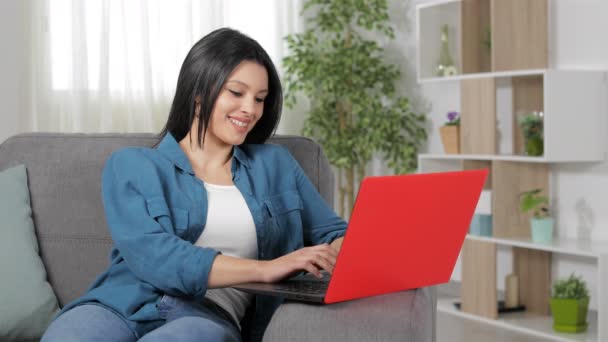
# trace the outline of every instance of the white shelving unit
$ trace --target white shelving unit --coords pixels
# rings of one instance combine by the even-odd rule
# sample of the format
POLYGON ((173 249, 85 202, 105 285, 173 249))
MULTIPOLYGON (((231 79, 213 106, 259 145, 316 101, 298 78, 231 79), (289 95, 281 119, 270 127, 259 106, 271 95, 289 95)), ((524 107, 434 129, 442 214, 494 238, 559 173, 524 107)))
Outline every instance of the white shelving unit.
POLYGON ((491 155, 469 154, 419 154, 419 160, 478 160, 491 161, 495 160, 504 161, 527 162, 538 163, 546 163, 551 162, 547 158, 543 157, 533 157, 513 155, 491 155))
MULTIPOLYGON (((602 114, 607 112, 608 96, 608 73, 598 71, 558 70, 543 70, 533 74, 542 77, 543 88, 544 118, 544 155, 539 157, 533 157, 509 154, 510 150, 496 155, 453 154, 449 155, 425 154, 420 155, 421 159, 493 160, 542 163, 581 162, 603 161, 605 157, 607 141, 604 131, 606 120, 602 114)), ((497 102, 497 113, 501 113, 501 127, 496 128, 500 131, 502 139, 508 139, 513 129, 512 124, 514 114, 510 104, 512 99, 508 89, 502 87, 500 96, 501 100, 497 102)))
MULTIPOLYGON (((518 247, 551 252, 599 259, 603 256, 608 256, 608 241, 592 241, 570 238, 564 238, 556 237, 549 243, 541 243, 533 242, 527 238, 498 238, 472 235, 470 234, 465 238, 473 240, 492 242, 501 245, 514 247, 518 247)), ((605 285, 608 289, 608 284, 605 285)))
MULTIPOLYGON (((606 160, 608 137, 606 132, 608 111, 608 75, 605 71, 548 69, 547 45, 550 38, 542 23, 550 22, 550 2, 539 1, 533 6, 523 1, 514 2, 495 0, 441 0, 418 5, 416 9, 417 73, 418 82, 422 84, 449 82, 459 82, 463 117, 469 112, 468 121, 463 120, 461 127, 461 149, 472 154, 419 154, 418 159, 418 171, 422 173, 456 171, 469 168, 489 167, 493 176, 485 188, 491 198, 494 228, 514 228, 496 235, 507 236, 521 234, 521 223, 509 220, 511 215, 518 219, 516 194, 532 187, 545 189, 550 194, 548 180, 552 165, 558 163, 601 162, 606 160), (543 113, 544 137, 543 155, 538 157, 523 156, 521 133, 516 116, 538 110, 543 113), (441 27, 448 24, 449 52, 460 74, 448 77, 437 77, 434 70, 439 57, 441 27), (486 40, 486 27, 490 27, 492 44, 488 54, 481 44, 486 40), (494 128, 493 135, 483 134, 494 128)), ((597 288, 594 300, 597 304, 597 311, 589 311, 589 331, 579 334, 564 334, 555 332, 552 327, 552 317, 543 310, 538 310, 538 301, 529 301, 537 306, 531 310, 542 314, 528 312, 500 314, 497 320, 480 316, 492 316, 480 311, 475 315, 457 310, 453 304, 462 298, 447 298, 438 300, 438 311, 556 341, 608 342, 608 242, 586 241, 577 239, 557 238, 550 244, 539 244, 524 238, 496 238, 468 235, 469 247, 479 241, 517 248, 513 252, 520 262, 530 260, 523 256, 519 248, 582 257, 594 265, 597 288)), ((527 280, 528 289, 548 288, 550 283, 527 280)), ((471 276, 469 267, 468 301, 471 297, 471 280, 484 283, 484 277, 471 276)), ((543 271, 552 266, 546 257, 536 269, 543 271)), ((489 268, 487 275, 496 271, 489 268)), ((493 298, 486 303, 495 303, 493 298)), ((492 254, 484 250, 485 256, 492 254)))
POLYGON ((608 241, 584 241, 579 239, 563 238, 555 238, 551 243, 539 244, 525 238, 499 238, 475 236, 469 234, 466 239, 490 242, 505 246, 518 247, 590 258, 597 262, 598 311, 590 311, 588 317, 589 326, 587 332, 576 334, 567 334, 555 332, 552 328, 553 321, 551 316, 543 316, 525 312, 501 314, 497 320, 490 319, 462 312, 454 307, 454 303, 461 300, 456 297, 439 299, 437 307, 439 311, 512 330, 558 341, 578 341, 593 342, 608 341, 608 294, 604 293, 608 290, 608 241))
POLYGON ((589 324, 587 332, 576 334, 568 334, 555 332, 552 328, 552 317, 532 314, 525 312, 518 312, 501 314, 497 320, 489 319, 475 315, 465 313, 455 308, 454 303, 459 301, 458 297, 448 297, 438 299, 437 306, 438 311, 506 329, 534 336, 562 342, 591 342, 606 341, 598 337, 598 326, 597 313, 594 311, 589 311, 588 316, 588 322, 589 324))
POLYGON ((532 70, 518 70, 510 71, 490 72, 478 73, 462 74, 453 76, 439 77, 434 77, 418 78, 418 83, 430 83, 447 82, 451 82, 469 79, 477 79, 487 77, 502 78, 523 76, 527 76, 542 75, 547 69, 534 69, 532 70))
POLYGON ((418 81, 425 79, 431 80, 437 78, 434 72, 434 68, 439 56, 439 50, 438 45, 440 41, 441 33, 441 28, 433 23, 441 22, 448 25, 449 49, 455 65, 459 71, 462 69, 460 59, 460 41, 461 37, 460 30, 461 25, 460 20, 461 0, 448 0, 435 2, 429 4, 419 5, 417 13, 417 21, 420 25, 417 32, 417 46, 419 47, 417 57, 418 81))

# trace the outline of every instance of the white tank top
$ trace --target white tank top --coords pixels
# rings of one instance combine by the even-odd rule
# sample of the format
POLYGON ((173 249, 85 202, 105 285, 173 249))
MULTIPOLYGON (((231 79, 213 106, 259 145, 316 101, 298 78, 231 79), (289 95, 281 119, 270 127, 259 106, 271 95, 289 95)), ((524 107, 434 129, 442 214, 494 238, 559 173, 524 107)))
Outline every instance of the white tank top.
MULTIPOLYGON (((207 220, 203 232, 194 245, 216 249, 224 255, 248 259, 257 259, 258 251, 256 230, 252 215, 240 191, 233 185, 218 185, 203 183, 207 191, 208 205, 207 220)), ((228 312, 240 327, 239 323, 252 299, 252 295, 230 288, 208 289, 205 297, 211 300, 228 312)))

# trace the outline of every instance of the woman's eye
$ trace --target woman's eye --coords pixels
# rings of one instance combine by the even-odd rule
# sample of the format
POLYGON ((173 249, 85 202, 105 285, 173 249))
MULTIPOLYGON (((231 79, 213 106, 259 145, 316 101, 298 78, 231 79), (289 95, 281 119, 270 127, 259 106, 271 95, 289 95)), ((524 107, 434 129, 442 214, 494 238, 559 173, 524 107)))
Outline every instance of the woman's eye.
POLYGON ((238 97, 242 96, 242 93, 236 91, 230 90, 229 90, 233 95, 238 97))
POLYGON ((255 101, 259 103, 265 102, 264 101, 264 99, 262 98, 256 98, 255 101))

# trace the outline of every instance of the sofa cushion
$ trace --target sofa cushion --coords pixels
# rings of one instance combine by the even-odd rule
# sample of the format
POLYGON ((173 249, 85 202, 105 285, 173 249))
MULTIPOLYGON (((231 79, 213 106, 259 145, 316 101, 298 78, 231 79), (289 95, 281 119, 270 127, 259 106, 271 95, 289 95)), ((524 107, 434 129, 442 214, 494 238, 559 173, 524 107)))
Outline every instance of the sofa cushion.
POLYGON ((0 172, 0 274, 2 275, 0 283, 0 341, 7 341, 33 339, 40 337, 58 310, 57 300, 50 285, 46 279, 46 271, 39 255, 38 245, 33 224, 29 193, 27 185, 27 175, 25 166, 21 165, 0 172))

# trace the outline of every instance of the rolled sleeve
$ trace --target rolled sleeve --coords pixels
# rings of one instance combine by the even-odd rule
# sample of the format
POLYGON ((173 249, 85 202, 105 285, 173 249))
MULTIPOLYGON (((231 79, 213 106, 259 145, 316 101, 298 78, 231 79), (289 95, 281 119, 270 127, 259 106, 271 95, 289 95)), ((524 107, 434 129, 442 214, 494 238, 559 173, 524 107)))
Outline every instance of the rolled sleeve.
POLYGON ((102 178, 102 191, 104 208, 108 224, 115 247, 131 271, 140 279, 152 285, 165 293, 176 296, 189 296, 201 299, 206 293, 209 273, 215 258, 220 253, 213 249, 195 246, 175 235, 169 216, 154 217, 150 215, 146 198, 162 196, 162 188, 153 164, 146 161, 146 157, 133 150, 124 149, 111 155, 104 168, 102 178))

